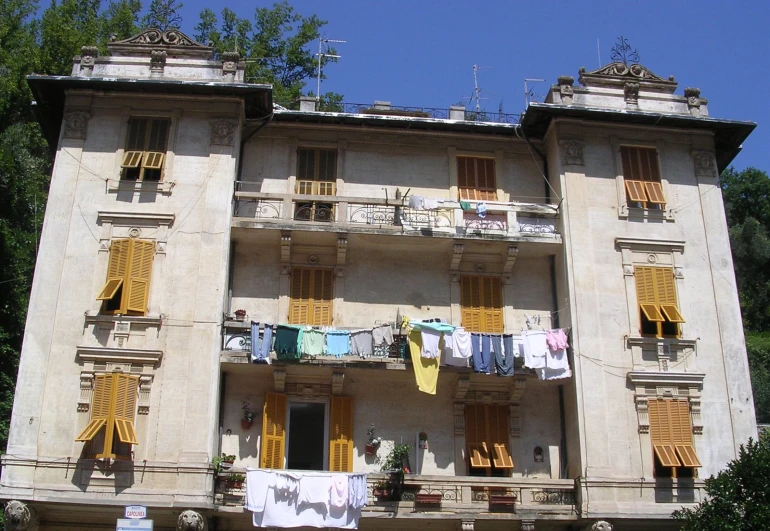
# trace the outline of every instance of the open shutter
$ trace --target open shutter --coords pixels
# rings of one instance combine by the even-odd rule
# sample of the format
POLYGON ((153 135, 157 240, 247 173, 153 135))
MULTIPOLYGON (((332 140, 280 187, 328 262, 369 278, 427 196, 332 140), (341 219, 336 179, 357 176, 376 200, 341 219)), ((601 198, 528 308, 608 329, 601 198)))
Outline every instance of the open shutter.
POLYGON ((660 182, 644 182, 644 187, 649 203, 658 204, 665 204, 666 202, 663 193, 662 186, 660 182))
POLYGON ((267 392, 265 395, 265 402, 263 412, 263 419, 261 445, 261 468, 282 469, 284 461, 285 437, 287 398, 285 394, 267 392))
POLYGON ((642 203, 647 201, 644 184, 642 181, 631 180, 629 179, 624 179, 625 186, 628 200, 632 202, 642 202, 642 203))
POLYGON ((97 297, 97 300, 109 300, 113 298, 123 283, 127 270, 131 245, 131 240, 127 239, 121 239, 113 241, 110 247, 110 253, 107 276, 107 281, 97 297))
POLYGON ((495 163, 494 159, 484 158, 475 158, 476 174, 476 179, 479 198, 486 201, 497 201, 497 196, 495 170, 495 163))
POLYGON ((127 306, 127 310, 137 312, 144 314, 147 310, 150 281, 152 266, 155 250, 155 242, 139 240, 133 240, 132 252, 130 262, 130 270, 126 295, 127 306))
POLYGON ((472 159, 465 157, 457 157, 457 171, 459 195, 460 199, 467 200, 475 200, 479 198, 476 194, 475 183, 473 172, 472 159))
POLYGON ((122 168, 138 168, 143 160, 143 151, 125 151, 124 154, 121 165, 122 168))
POLYGON ((648 407, 650 427, 650 434, 654 452, 659 460, 661 465, 665 467, 673 467, 680 466, 679 460, 677 459, 671 435, 671 431, 669 421, 669 410, 668 403, 672 401, 654 399, 648 400, 648 407))
POLYGON ((482 287, 481 291, 483 307, 483 332, 492 333, 502 333, 504 328, 503 323, 502 294, 502 288, 500 278, 490 277, 479 277, 479 283, 482 287))
POLYGON ((145 152, 142 166, 146 169, 157 170, 161 170, 163 163, 165 154, 160 152, 145 152))
POLYGON ((115 404, 114 408, 115 420, 115 424, 119 440, 124 443, 137 445, 138 443, 134 425, 139 377, 122 374, 115 374, 115 404))
POLYGON ((669 416, 672 428, 672 442, 682 465, 686 467, 702 467, 701 463, 698 458, 693 445, 692 427, 688 400, 678 400, 669 402, 669 416))
POLYGON ((289 316, 289 324, 302 325, 310 323, 311 290, 312 270, 303 268, 293 268, 291 272, 290 301, 289 316))
POLYGON ((333 270, 312 270, 312 321, 308 324, 317 325, 332 325, 333 295, 333 270))
POLYGON ((463 276, 461 279, 461 318, 462 326, 470 332, 481 332, 483 327, 482 320, 481 290, 480 283, 480 277, 463 276))
POLYGON ((480 442, 482 443, 468 445, 469 450, 470 464, 472 468, 491 468, 491 463, 488 448, 486 442, 480 442))
POLYGON ((638 301, 641 310, 647 319, 654 322, 662 322, 664 319, 659 309, 655 278, 655 272, 661 268, 643 267, 635 267, 634 274, 638 301))
POLYGON ((330 439, 329 461, 329 470, 333 472, 352 472, 353 464, 353 399, 350 397, 342 397, 334 396, 331 400, 331 407, 329 435, 330 439))
POLYGON ((658 301, 662 312, 671 323, 683 323, 684 319, 678 309, 675 282, 672 268, 655 268, 655 281, 658 301))
POLYGON ((509 450, 508 407, 503 405, 498 406, 489 406, 490 411, 494 410, 494 414, 490 416, 489 430, 492 441, 492 456, 494 467, 499 468, 510 469, 514 468, 513 462, 509 450))
POLYGON ((82 432, 77 436, 75 440, 80 442, 92 440, 103 426, 105 425, 109 416, 113 385, 112 375, 96 375, 95 378, 93 394, 91 404, 91 418, 88 424, 82 432))

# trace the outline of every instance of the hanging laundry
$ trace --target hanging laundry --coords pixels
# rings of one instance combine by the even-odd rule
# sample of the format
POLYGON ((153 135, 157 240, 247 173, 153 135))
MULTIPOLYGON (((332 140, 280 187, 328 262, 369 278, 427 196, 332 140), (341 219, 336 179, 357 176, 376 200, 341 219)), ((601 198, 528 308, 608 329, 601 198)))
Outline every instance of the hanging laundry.
POLYGON ((421 355, 422 345, 421 331, 414 329, 408 334, 411 358, 416 381, 419 390, 428 394, 435 395, 436 391, 439 369, 439 363, 438 359, 423 358, 421 355))
POLYGON ((409 207, 410 209, 421 210, 423 209, 423 197, 421 196, 420 196, 413 195, 409 196, 409 207))
POLYGON ((332 478, 328 475, 307 475, 300 478, 297 503, 299 505, 307 504, 312 505, 320 505, 325 506, 330 503, 332 487, 332 478))
POLYGON ((348 485, 348 507, 352 509, 359 509, 359 510, 367 505, 367 493, 366 474, 359 473, 355 474, 349 474, 348 485))
POLYGON ((491 365, 491 347, 490 336, 487 334, 471 333, 472 355, 472 359, 474 371, 478 373, 490 373, 491 365))
POLYGON ((487 210, 487 206, 485 202, 482 201, 476 204, 476 215, 477 215, 481 218, 485 218, 486 216, 487 210))
POLYGON ((351 342, 351 353, 362 358, 372 357, 373 353, 373 334, 372 329, 363 329, 350 332, 351 342))
POLYGON ((390 345, 394 342, 393 336, 392 329, 390 325, 382 325, 374 328, 372 332, 373 336, 373 342, 375 346, 379 346, 385 344, 390 345))
POLYGON ((454 331, 445 332, 444 337, 444 342, 445 346, 444 351, 445 355, 444 360, 445 364, 461 367, 467 367, 469 360, 472 356, 471 345, 471 334, 461 327, 457 327, 454 331))
POLYGON ((439 205, 439 200, 436 198, 430 198, 424 197, 423 200, 423 206, 422 204, 423 209, 427 210, 431 210, 438 209, 439 205))
POLYGON ((495 365, 496 371, 499 376, 514 376, 514 364, 513 366, 514 354, 513 337, 510 335, 503 335, 502 338, 493 338, 493 342, 495 342, 495 365), (498 345, 497 341, 501 342, 501 347, 498 352, 498 345))
POLYGON ((345 330, 330 330, 325 333, 326 343, 326 354, 335 356, 338 358, 344 355, 350 354, 350 332, 345 330))
POLYGON ((547 331, 546 336, 546 341, 550 350, 552 351, 556 351, 568 348, 568 339, 565 333, 562 329, 555 329, 547 331))
POLYGON ((546 356, 549 352, 546 340, 546 332, 542 330, 525 330, 522 335, 524 348, 525 366, 533 369, 544 368, 546 365, 546 356))
POLYGON ((274 475, 271 471, 263 470, 257 470, 247 469, 247 493, 245 502, 245 506, 247 510, 260 512, 264 511, 269 488, 274 488, 274 475))
POLYGON ((536 373, 539 380, 553 380, 569 378, 572 376, 571 370, 569 368, 565 369, 553 369, 545 367, 545 368, 536 369, 536 373))
POLYGON ((298 349, 298 344, 300 331, 300 327, 293 325, 277 325, 274 349, 278 359, 300 359, 300 352, 298 349))
POLYGON ((322 355, 324 350, 324 332, 307 326, 303 332, 303 335, 301 347, 301 356, 309 356, 313 357, 322 355))
POLYGON ((442 333, 433 329, 426 327, 421 327, 420 331, 422 344, 421 349, 421 357, 425 358, 434 359, 438 358, 440 354, 439 346, 442 333))
POLYGON ((332 474, 332 482, 330 500, 330 505, 339 508, 345 508, 349 502, 349 476, 345 474, 332 474))
POLYGON ((460 204, 460 208, 464 211, 471 211, 472 209, 471 203, 468 201, 462 201, 462 200, 458 203, 460 204))

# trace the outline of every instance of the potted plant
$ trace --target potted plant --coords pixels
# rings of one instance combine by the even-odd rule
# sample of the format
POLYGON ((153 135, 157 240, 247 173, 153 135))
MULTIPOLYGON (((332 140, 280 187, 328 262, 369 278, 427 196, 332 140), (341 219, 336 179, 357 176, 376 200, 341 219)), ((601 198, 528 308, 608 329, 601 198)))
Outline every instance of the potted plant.
POLYGON ((373 495, 378 498, 383 499, 389 499, 392 494, 392 488, 389 481, 380 481, 375 483, 373 487, 373 495))
POLYGON ((246 317, 247 313, 245 309, 239 309, 234 312, 234 313, 236 320, 240 321, 244 321, 246 317))
POLYGON ((242 403, 243 416, 241 422, 242 429, 246 430, 250 429, 251 426, 256 415, 256 412, 250 408, 250 404, 248 400, 244 399, 242 403))
POLYGON ((409 460, 410 445, 406 444, 395 444, 391 450, 382 461, 381 471, 388 473, 388 480, 383 482, 385 487, 390 488, 387 498, 391 500, 399 500, 401 497, 401 493, 403 486, 404 473, 410 473, 409 460))
POLYGON ((229 470, 232 466, 235 459, 235 455, 228 454, 222 453, 222 456, 215 456, 212 460, 211 464, 217 474, 225 470, 229 470))
POLYGON ((374 436, 375 424, 374 426, 373 422, 367 430, 368 440, 365 447, 365 451, 366 455, 375 455, 380 445, 382 438, 374 436))
POLYGON ((228 475, 225 479, 225 484, 226 488, 235 489, 240 489, 242 488, 245 477, 243 474, 233 474, 228 475))

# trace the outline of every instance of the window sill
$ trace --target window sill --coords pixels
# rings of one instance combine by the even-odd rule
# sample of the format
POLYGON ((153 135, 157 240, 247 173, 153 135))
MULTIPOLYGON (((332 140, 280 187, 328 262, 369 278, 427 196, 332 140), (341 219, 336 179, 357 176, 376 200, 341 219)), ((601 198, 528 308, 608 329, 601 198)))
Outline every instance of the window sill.
POLYGON ((636 346, 641 346, 643 347, 648 346, 667 345, 677 347, 690 347, 694 348, 697 344, 697 339, 665 338, 641 336, 632 336, 626 338, 629 347, 636 346))
POLYGON ((145 181, 117 180, 111 179, 107 181, 107 193, 114 193, 123 192, 158 193, 166 195, 170 195, 175 184, 173 181, 145 181))
POLYGON ((631 207, 624 204, 619 208, 619 218, 634 221, 670 222, 676 221, 673 211, 671 209, 667 210, 652 209, 631 207))
POLYGON ((159 328, 162 326, 163 319, 163 315, 138 316, 126 315, 97 314, 93 315, 86 313, 85 318, 86 325, 105 323, 128 322, 150 326, 155 326, 159 328))

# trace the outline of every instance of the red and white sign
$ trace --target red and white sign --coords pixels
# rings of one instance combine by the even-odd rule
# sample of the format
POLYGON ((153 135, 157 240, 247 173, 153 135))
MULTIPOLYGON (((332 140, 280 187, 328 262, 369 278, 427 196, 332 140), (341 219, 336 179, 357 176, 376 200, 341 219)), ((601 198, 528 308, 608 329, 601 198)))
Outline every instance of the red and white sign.
POLYGON ((147 508, 144 506, 135 505, 133 506, 125 506, 125 518, 132 519, 143 519, 147 517, 147 508))

